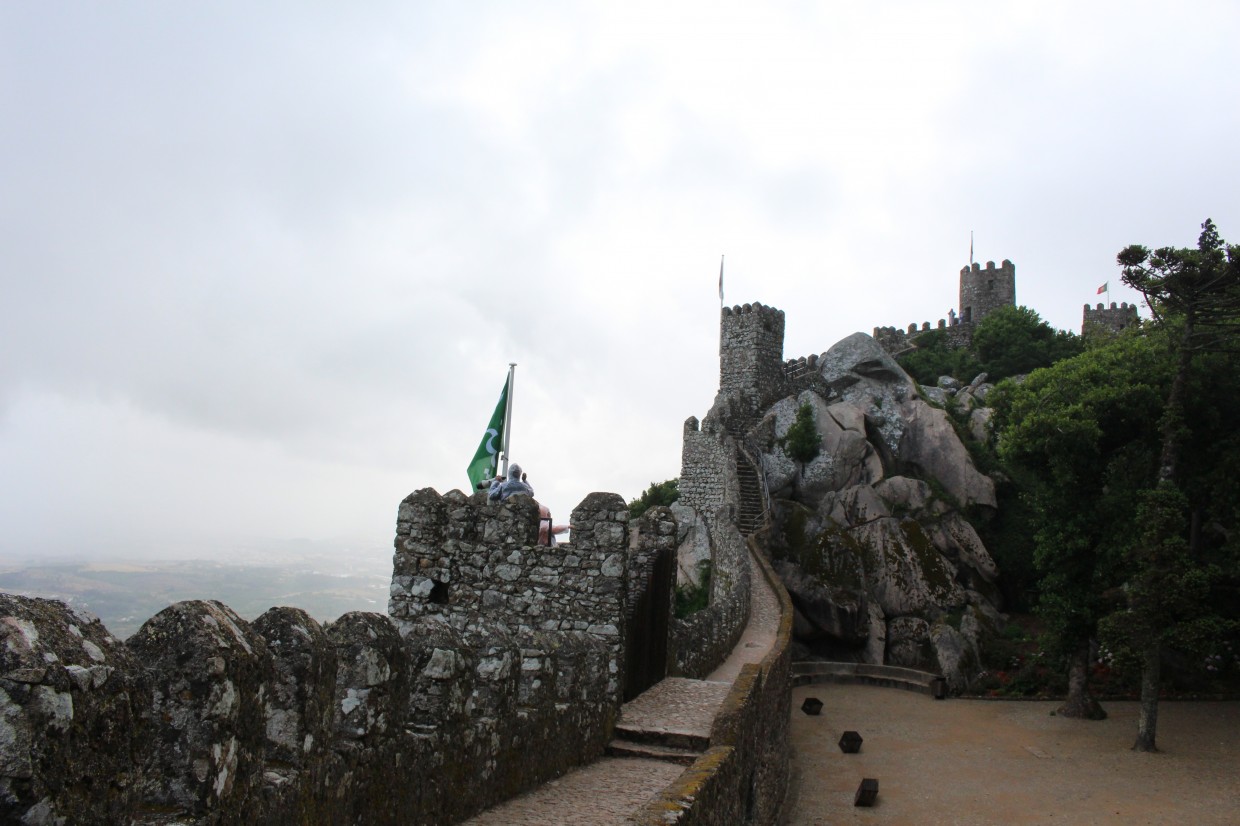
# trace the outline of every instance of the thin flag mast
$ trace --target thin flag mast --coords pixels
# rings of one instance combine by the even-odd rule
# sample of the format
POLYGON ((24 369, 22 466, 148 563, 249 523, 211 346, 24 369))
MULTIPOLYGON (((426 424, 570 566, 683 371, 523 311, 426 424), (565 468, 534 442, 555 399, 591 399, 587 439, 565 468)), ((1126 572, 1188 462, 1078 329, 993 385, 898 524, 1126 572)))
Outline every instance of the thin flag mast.
POLYGON ((503 433, 502 456, 502 468, 501 477, 506 479, 508 474, 509 454, 509 449, 513 403, 515 374, 516 363, 510 363, 505 415, 503 433))

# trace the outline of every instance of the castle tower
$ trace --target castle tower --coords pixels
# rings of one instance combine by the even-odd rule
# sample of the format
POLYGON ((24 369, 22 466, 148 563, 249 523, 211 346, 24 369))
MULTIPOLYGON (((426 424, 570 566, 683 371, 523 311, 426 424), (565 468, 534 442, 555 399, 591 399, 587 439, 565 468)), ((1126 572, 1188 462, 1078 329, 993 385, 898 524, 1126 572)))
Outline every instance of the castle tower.
POLYGON ((983 269, 979 263, 973 263, 971 267, 962 268, 960 275, 959 300, 960 323, 965 324, 976 324, 992 311, 1007 306, 1016 306, 1015 287, 1015 268, 1011 261, 1005 259, 997 269, 993 261, 988 261, 983 269))
POLYGON ((783 384, 783 346, 785 319, 783 311, 756 303, 722 309, 720 335, 720 392, 744 400, 752 413, 771 396, 779 391, 783 384))
POLYGON ((1130 305, 1126 302, 1118 305, 1112 301, 1107 308, 1102 303, 1098 303, 1095 309, 1088 304, 1084 304, 1082 328, 1082 335, 1091 327, 1102 329, 1116 333, 1137 322, 1138 318, 1137 308, 1135 304, 1130 305))

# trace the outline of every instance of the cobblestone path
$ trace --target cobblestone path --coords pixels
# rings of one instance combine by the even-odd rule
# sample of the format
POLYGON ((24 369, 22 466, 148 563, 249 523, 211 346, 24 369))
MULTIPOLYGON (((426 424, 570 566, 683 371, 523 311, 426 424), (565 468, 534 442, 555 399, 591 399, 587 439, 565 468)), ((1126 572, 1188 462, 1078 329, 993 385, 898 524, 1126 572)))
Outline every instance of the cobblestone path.
MULTIPOLYGON (((656 795, 680 775, 685 766, 657 759, 604 757, 520 796, 492 808, 465 823, 469 826, 569 826, 612 826, 625 823, 630 814, 656 795)), ((710 726, 719 707, 744 664, 760 662, 773 645, 779 624, 778 601, 755 561, 751 558, 751 610, 749 623, 729 658, 704 681, 667 678, 622 707, 619 723, 679 733, 709 735, 710 726)))

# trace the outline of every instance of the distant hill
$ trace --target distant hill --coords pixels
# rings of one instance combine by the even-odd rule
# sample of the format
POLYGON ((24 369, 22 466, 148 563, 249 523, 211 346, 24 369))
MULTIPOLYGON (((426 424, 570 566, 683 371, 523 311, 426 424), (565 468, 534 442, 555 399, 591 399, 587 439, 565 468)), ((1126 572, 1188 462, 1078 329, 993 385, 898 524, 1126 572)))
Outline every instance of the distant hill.
POLYGON ((0 567, 0 591, 26 596, 57 599, 98 616, 113 635, 123 639, 133 634, 146 620, 172 603, 192 599, 213 599, 224 603, 246 619, 253 620, 273 606, 299 607, 321 622, 333 620, 350 611, 386 612, 391 573, 390 558, 352 556, 346 559, 318 556, 299 560, 283 559, 256 564, 199 560, 91 563, 83 562, 13 565, 0 567))

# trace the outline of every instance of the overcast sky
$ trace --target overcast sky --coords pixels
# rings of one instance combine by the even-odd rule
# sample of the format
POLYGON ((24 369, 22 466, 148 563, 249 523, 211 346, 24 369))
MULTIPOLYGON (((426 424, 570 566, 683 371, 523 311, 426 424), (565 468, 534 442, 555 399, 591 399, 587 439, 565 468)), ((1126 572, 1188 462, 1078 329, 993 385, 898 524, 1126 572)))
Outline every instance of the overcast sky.
POLYGON ((647 484, 678 475, 682 421, 709 410, 718 384, 719 255, 726 254, 725 303, 761 302, 786 310, 786 358, 821 352, 851 332, 946 317, 975 232, 976 260, 1014 261, 1019 299, 1058 328, 1079 330, 1082 306, 1108 281, 1111 301, 1137 300, 1120 285, 1114 256, 1125 244, 1192 245, 1206 216, 1240 241, 1239 5, 1232 3, 670 3, 617 3, 3 3, 0 21, 0 558, 228 555, 299 537, 361 553, 389 553, 398 502, 412 490, 459 488, 512 361, 517 363, 512 451, 560 522, 592 490, 636 497, 647 484))

